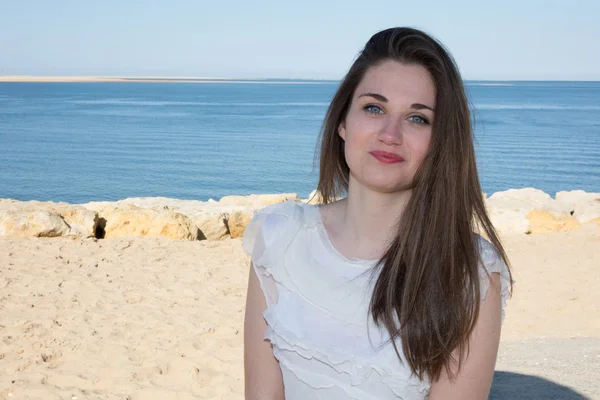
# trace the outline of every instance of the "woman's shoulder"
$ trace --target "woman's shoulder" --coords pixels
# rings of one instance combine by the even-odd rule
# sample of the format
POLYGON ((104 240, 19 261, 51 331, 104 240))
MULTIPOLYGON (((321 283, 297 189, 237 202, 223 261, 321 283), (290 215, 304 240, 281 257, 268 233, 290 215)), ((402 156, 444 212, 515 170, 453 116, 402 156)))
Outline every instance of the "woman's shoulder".
POLYGON ((300 291, 299 286, 304 277, 304 271, 291 267, 303 262, 300 257, 294 257, 292 263, 286 261, 286 256, 291 248, 304 242, 296 240, 304 235, 299 235, 307 224, 306 220, 311 210, 310 205, 291 200, 264 207, 255 211, 251 220, 244 231, 242 245, 245 252, 250 256, 258 277, 261 283, 261 287, 269 305, 277 303, 278 295, 280 288, 285 288, 289 292, 300 291))
POLYGON ((254 211, 252 218, 248 226, 253 225, 265 225, 265 229, 274 228, 282 228, 282 225, 302 225, 311 224, 315 205, 313 205, 293 200, 286 201, 272 204, 254 211))
POLYGON ((501 255, 491 242, 480 235, 476 234, 480 262, 479 267, 480 289, 481 299, 484 299, 489 287, 490 278, 492 273, 498 273, 500 276, 502 306, 502 320, 504 320, 507 301, 511 295, 510 291, 512 286, 513 280, 509 269, 501 255))
POLYGON ((315 205, 294 201, 296 200, 288 200, 283 202, 272 204, 254 211, 252 218, 246 227, 243 236, 243 246, 245 251, 249 254, 251 254, 257 240, 263 240, 265 248, 283 237, 289 238, 296 232, 304 227, 311 226, 315 224, 315 212, 317 212, 315 205))
POLYGON ((490 272, 500 272, 501 264, 505 263, 500 254, 491 242, 479 234, 475 234, 479 257, 480 262, 480 266, 484 268, 490 272))

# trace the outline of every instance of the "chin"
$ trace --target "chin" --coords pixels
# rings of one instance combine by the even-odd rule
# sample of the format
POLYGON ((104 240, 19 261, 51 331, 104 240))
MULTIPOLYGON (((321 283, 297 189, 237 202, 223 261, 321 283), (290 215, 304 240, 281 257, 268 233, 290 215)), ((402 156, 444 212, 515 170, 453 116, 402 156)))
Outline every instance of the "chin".
POLYGON ((360 185, 370 188, 372 190, 383 193, 391 193, 409 190, 414 188, 414 173, 409 173, 409 171, 400 171, 396 170, 396 174, 391 171, 382 171, 379 169, 364 168, 361 174, 351 174, 350 178, 360 185))

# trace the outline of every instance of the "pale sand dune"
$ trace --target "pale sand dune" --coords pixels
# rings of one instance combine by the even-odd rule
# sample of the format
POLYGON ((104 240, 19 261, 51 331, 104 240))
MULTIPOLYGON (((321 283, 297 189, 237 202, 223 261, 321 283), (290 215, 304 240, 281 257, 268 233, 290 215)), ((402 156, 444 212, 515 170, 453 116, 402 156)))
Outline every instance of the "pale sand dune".
MULTIPOLYGON (((131 399, 243 399, 242 325, 249 258, 242 252, 241 239, 218 242, 183 242, 151 238, 88 240, 62 238, 48 239, 0 239, 0 399, 131 399)), ((600 228, 589 225, 578 231, 534 236, 515 236, 504 239, 514 265, 515 295, 508 306, 492 399, 535 398, 600 398, 600 290, 600 228), (582 397, 563 386, 567 386, 587 397, 582 397)))
MULTIPOLYGON (((170 77, 148 76, 144 77, 128 76, 41 76, 19 75, 0 75, 0 82, 130 82, 128 83, 143 82, 167 83, 171 82, 182 83, 232 83, 259 84, 267 82, 263 79, 239 79, 221 78, 199 77, 170 77)), ((285 84, 294 85, 301 84, 303 85, 329 83, 328 81, 322 81, 317 80, 313 81, 268 81, 269 84, 285 84)))
POLYGON ((150 76, 140 77, 118 76, 45 76, 23 75, 0 75, 0 82, 123 82, 131 80, 136 81, 176 81, 185 80, 208 81, 228 81, 228 79, 213 78, 207 77, 170 77, 150 76))

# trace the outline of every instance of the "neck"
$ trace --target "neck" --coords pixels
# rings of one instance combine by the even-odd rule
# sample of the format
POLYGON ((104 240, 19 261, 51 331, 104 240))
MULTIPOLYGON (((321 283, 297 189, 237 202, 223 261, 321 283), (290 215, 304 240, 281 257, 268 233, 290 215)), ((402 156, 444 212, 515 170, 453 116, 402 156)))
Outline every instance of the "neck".
POLYGON ((396 233, 398 222, 412 193, 408 190, 392 193, 378 193, 363 187, 355 187, 351 184, 348 191, 348 197, 340 202, 340 221, 344 238, 350 243, 354 243, 357 247, 357 252, 363 253, 375 252, 377 256, 381 255, 396 233))

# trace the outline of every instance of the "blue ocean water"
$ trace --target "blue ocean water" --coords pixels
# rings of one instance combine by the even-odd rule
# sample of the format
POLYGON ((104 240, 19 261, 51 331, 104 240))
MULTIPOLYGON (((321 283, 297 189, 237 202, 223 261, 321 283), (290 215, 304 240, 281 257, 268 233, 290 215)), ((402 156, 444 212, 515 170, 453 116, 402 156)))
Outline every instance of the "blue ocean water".
MULTIPOLYGON (((203 200, 234 194, 295 192, 304 198, 316 187, 318 164, 314 164, 318 133, 328 104, 337 86, 337 82, 289 82, 284 83, 110 83, 0 83, 0 198, 64 201, 76 203, 144 196, 157 196, 203 200)), ((467 82, 470 99, 474 106, 477 158, 483 188, 488 194, 510 188, 535 187, 553 195, 556 191, 578 189, 600 192, 600 82, 467 82)))

